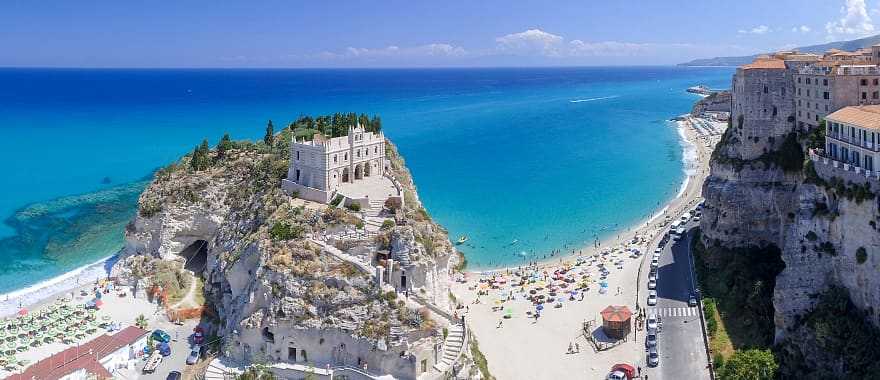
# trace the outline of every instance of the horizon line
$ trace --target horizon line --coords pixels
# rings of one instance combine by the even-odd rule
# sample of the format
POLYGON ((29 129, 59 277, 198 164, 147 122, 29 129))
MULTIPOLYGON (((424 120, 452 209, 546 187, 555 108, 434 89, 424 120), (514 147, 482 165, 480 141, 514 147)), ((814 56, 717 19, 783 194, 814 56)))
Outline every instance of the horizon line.
POLYGON ((186 66, 162 66, 158 67, 134 66, 6 66, 0 65, 0 70, 17 69, 52 70, 379 70, 434 69, 438 70, 453 69, 530 69, 553 68, 588 68, 611 67, 706 67, 731 68, 736 66, 719 65, 715 66, 708 66, 700 65, 694 66, 681 63, 675 64, 618 65, 611 64, 607 65, 550 65, 516 66, 499 65, 495 66, 344 66, 322 67, 314 66, 294 67, 272 66, 246 67, 236 67, 186 66))

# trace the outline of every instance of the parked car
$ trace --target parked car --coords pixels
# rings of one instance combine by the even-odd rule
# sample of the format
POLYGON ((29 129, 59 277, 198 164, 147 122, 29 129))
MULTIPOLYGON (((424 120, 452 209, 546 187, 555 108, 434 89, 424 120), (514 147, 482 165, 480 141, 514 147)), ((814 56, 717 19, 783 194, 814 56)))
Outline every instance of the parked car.
POLYGON ((617 364, 612 367, 610 372, 606 378, 608 380, 631 380, 635 377, 636 373, 636 368, 631 365, 627 364, 617 364))
POLYGON ((655 306, 657 303, 657 294, 656 290, 651 290, 648 295, 647 302, 648 306, 655 306))
POLYGON ((162 330, 158 330, 158 329, 153 331, 151 337, 154 341, 163 342, 167 343, 171 341, 171 336, 162 330))
POLYGON ((647 319, 646 326, 647 330, 650 331, 656 331, 659 326, 659 319, 657 315, 655 314, 650 314, 647 319))
POLYGON ((652 258, 651 263, 651 267, 653 268, 657 268, 659 265, 659 259, 657 258, 652 258))
POLYGON ((656 273, 652 272, 650 272, 648 277, 649 281, 655 281, 657 280, 657 276, 656 273))
POLYGON ((657 284, 656 281, 650 280, 649 279, 648 285, 648 289, 652 290, 656 289, 657 284))
POLYGON ((198 361, 199 357, 199 352, 198 348, 192 350, 186 359, 186 364, 188 365, 192 365, 196 363, 198 361))
POLYGON ((180 380, 181 378, 182 377, 180 372, 176 371, 172 371, 167 375, 166 380, 180 380))
POLYGON ((696 222, 700 222, 701 216, 699 215, 696 216, 692 219, 696 222))
POLYGON ((646 339, 645 341, 646 347, 650 348, 658 346, 657 345, 657 336, 656 332, 650 332, 646 335, 646 339))
POLYGON ((658 366, 659 364, 659 356, 656 345, 655 347, 648 348, 647 361, 649 366, 654 367, 658 366))
POLYGON ((688 301, 688 305, 691 307, 696 307, 698 303, 695 295, 694 294, 690 294, 688 301))

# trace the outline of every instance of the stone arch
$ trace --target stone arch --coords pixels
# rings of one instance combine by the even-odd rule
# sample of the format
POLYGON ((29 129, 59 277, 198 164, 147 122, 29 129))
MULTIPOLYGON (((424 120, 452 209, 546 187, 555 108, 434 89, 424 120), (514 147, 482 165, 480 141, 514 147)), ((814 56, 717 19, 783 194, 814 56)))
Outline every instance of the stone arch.
POLYGON ((371 168, 371 164, 369 161, 364 163, 364 177, 368 177, 371 176, 372 169, 371 168))
POLYGON ((354 173, 354 179, 357 180, 362 179, 363 177, 363 171, 362 164, 358 164, 355 166, 354 173))
POLYGON ((342 173, 342 182, 345 183, 350 182, 350 176, 349 169, 348 167, 344 167, 342 173))

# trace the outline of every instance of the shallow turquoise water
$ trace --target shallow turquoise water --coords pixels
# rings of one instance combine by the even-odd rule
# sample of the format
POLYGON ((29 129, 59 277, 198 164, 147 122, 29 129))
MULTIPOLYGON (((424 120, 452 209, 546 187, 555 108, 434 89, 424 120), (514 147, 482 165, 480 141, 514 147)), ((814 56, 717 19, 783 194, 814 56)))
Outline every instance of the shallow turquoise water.
POLYGON ((707 68, 641 67, 631 68, 464 69, 424 70, 60 70, 0 69, 0 158, 4 164, 0 214, 8 223, 0 229, 0 293, 34 284, 113 253, 122 243, 123 223, 134 214, 137 193, 145 176, 180 156, 206 137, 213 143, 226 131, 236 138, 260 138, 267 118, 281 126, 299 115, 349 111, 381 114, 386 134, 398 145, 414 175, 419 192, 430 213, 456 237, 466 233, 471 239, 462 249, 474 267, 500 266, 540 258, 554 249, 576 246, 610 234, 648 214, 677 193, 683 178, 682 150, 677 132, 664 120, 688 111, 697 98, 683 89, 700 83, 715 88, 728 88, 731 69, 707 68))

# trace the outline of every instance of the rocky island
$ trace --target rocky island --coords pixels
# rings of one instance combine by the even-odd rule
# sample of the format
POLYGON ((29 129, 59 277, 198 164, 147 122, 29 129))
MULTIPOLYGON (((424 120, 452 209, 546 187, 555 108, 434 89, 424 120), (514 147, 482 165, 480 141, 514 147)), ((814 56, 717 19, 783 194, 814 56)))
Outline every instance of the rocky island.
POLYGON ((466 327, 450 308, 449 287, 455 272, 463 267, 463 259, 450 242, 446 231, 432 220, 420 202, 412 178, 395 146, 381 134, 379 121, 353 115, 337 115, 323 119, 301 118, 276 135, 270 122, 263 142, 232 141, 227 134, 212 150, 206 141, 178 162, 160 170, 139 199, 139 214, 126 228, 126 246, 113 274, 140 289, 163 289, 186 293, 185 285, 193 281, 203 285, 205 303, 203 320, 210 320, 219 342, 223 372, 239 372, 251 364, 259 364, 282 376, 295 378, 307 374, 347 376, 353 378, 433 379, 456 373, 465 378, 481 376, 469 358, 466 327), (361 199, 334 188, 325 203, 303 199, 299 190, 281 186, 283 181, 300 182, 301 149, 306 141, 311 146, 353 143, 344 157, 345 175, 338 184, 363 191, 374 181, 391 182, 399 195, 380 202, 361 199), (354 159, 362 154, 358 141, 365 136, 383 147, 372 152, 372 171, 354 159), (156 276, 158 267, 170 267, 170 274, 156 276))

